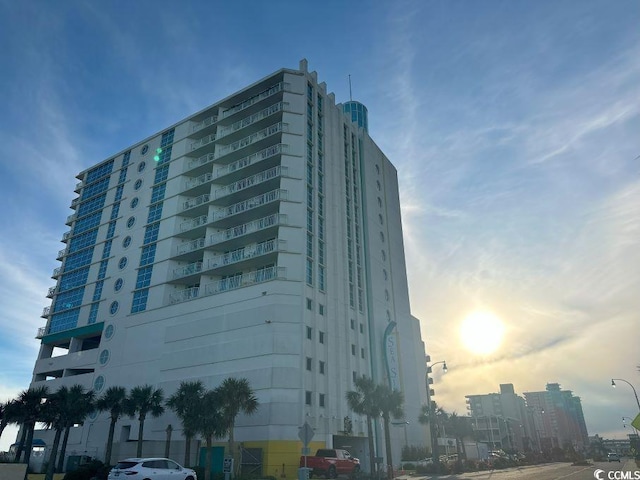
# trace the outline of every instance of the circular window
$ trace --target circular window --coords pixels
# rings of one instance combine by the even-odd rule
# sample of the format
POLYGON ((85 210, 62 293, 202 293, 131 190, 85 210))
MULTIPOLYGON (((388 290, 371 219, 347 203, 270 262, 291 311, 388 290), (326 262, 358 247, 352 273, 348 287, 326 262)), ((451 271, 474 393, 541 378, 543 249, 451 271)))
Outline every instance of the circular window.
POLYGON ((132 209, 136 208, 139 202, 139 201, 138 197, 134 197, 131 201, 130 204, 130 208, 132 209))
POLYGON ((125 268, 128 262, 127 257, 122 257, 119 261, 118 266, 121 270, 125 268))
POLYGON ((110 306, 110 311, 111 315, 113 315, 117 312, 119 308, 119 304, 117 301, 113 301, 110 306))
POLYGON ((381 256, 383 261, 386 261, 386 252, 383 250, 381 250, 381 256))
POLYGON ((109 324, 105 329, 105 338, 108 340, 112 338, 114 334, 115 330, 115 328, 113 324, 109 324))
POLYGON ((130 217, 127 221, 126 226, 127 224, 127 228, 132 228, 132 227, 135 223, 135 217, 130 217))
POLYGON ((128 248, 131 243, 131 238, 132 237, 128 236, 124 238, 122 244, 125 249, 128 248))
POLYGON ((122 278, 118 278, 115 282, 114 285, 114 289, 116 292, 121 290, 121 289, 123 285, 123 280, 122 278))
POLYGON ((138 171, 139 173, 144 171, 146 164, 143 160, 138 166, 138 171))
POLYGON ((144 155, 148 152, 149 148, 149 146, 148 145, 144 145, 141 150, 141 154, 144 155))
POLYGON ((110 358, 110 354, 109 350, 105 349, 106 350, 102 350, 99 355, 99 363, 102 365, 106 365, 108 362, 110 358))
POLYGON ((142 185, 143 182, 142 179, 138 179, 134 184, 134 190, 139 190, 142 185))
POLYGON ((100 392, 104 388, 105 382, 105 378, 103 375, 99 375, 99 376, 95 378, 93 386, 94 391, 96 392, 100 392))

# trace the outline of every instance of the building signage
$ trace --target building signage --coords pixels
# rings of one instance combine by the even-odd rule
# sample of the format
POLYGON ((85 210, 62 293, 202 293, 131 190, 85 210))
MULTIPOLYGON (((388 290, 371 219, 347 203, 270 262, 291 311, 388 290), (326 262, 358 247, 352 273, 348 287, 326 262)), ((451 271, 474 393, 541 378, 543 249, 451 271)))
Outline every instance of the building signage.
POLYGON ((384 338, 384 348, 385 360, 389 382, 391 389, 399 391, 401 390, 399 370, 399 366, 397 344, 397 338, 393 331, 396 326, 396 322, 391 321, 388 325, 385 331, 384 338))

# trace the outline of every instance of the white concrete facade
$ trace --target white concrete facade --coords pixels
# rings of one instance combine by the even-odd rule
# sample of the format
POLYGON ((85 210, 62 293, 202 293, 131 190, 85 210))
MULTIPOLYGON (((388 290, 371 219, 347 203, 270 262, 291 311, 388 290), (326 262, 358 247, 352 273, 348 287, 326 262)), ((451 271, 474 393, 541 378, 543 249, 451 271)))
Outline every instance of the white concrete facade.
MULTIPOLYGON (((424 350, 419 323, 410 313, 396 170, 365 131, 352 122, 303 59, 298 70, 283 69, 79 174, 78 198, 73 201, 65 249, 58 254, 63 266, 54 273, 57 283, 49 292, 54 304, 43 313, 48 325, 39 331, 42 345, 31 385, 46 385, 51 389, 79 383, 99 394, 111 386, 152 385, 170 395, 183 380, 201 380, 212 389, 228 377, 247 377, 261 404, 255 416, 238 418, 235 439, 241 442, 297 442, 298 428, 307 420, 316 430, 315 440, 331 446, 343 429, 343 417, 353 418, 353 436, 366 436, 366 421, 349 410, 345 398, 356 376, 367 375, 379 383, 388 382, 382 337, 390 321, 398 324, 393 332, 398 351, 398 383, 404 394, 407 427, 392 430, 396 464, 403 444, 427 444, 426 429, 417 422, 421 404, 426 404, 424 350)), ((68 450, 103 455, 108 427, 107 414, 98 414, 73 431, 68 450)), ((145 424, 145 440, 161 446, 168 423, 174 427, 173 440, 182 441, 178 419, 170 412, 145 424)), ((116 453, 137 437, 137 421, 126 418, 117 423, 116 453)), ((37 435, 47 441, 48 431, 37 435)))

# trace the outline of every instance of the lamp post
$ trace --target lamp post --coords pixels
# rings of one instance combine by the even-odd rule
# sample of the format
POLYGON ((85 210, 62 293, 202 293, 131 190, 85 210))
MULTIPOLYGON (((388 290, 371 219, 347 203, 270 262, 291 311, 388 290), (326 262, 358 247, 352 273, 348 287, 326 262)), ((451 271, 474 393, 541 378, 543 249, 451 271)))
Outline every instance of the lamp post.
POLYGON ((439 462, 438 445, 438 439, 435 427, 435 411, 431 399, 431 390, 430 386, 429 375, 432 371, 433 366, 440 364, 443 364, 443 373, 448 372, 446 361, 440 361, 429 365, 430 357, 427 355, 426 360, 427 364, 425 377, 426 385, 427 404, 429 409, 429 431, 431 440, 432 452, 432 457, 434 464, 439 462))
POLYGON ((622 381, 626 383, 632 388, 638 407, 638 408, 640 412, 640 400, 639 400, 637 392, 634 386, 628 381, 623 379, 616 378, 611 380, 611 386, 615 388, 616 386, 615 380, 616 381, 622 381))

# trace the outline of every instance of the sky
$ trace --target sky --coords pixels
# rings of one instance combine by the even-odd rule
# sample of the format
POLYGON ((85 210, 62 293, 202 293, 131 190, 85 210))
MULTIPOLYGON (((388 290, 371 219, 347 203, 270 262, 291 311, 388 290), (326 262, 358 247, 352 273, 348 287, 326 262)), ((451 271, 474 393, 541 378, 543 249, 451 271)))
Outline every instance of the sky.
MULTIPOLYGON (((368 106, 370 134, 398 170, 411 304, 433 362, 447 360, 448 374, 434 366, 435 398, 444 409, 466 415, 465 395, 497 392, 501 383, 513 383, 517 393, 544 390, 547 383, 557 383, 581 398, 589 434, 622 439, 629 431, 621 420, 638 412, 632 389, 623 382, 611 389, 611 378, 623 378, 640 389, 640 45, 640 2, 635 0, 439 1, 423 0, 324 2, 299 1, 74 1, 0 0, 0 145, 0 201, 4 206, 0 215, 0 401, 6 401, 28 387, 39 346, 34 334, 46 322, 41 317, 59 249, 79 172, 282 67, 296 68, 303 57, 340 103, 349 99, 349 74, 354 98, 368 106), (505 336, 490 353, 461 341, 461 324, 475 311, 497 318, 501 329, 483 328, 475 337, 484 345, 503 331, 505 336)), ((0 440, 0 452, 14 440, 16 431, 8 429, 0 440)))

